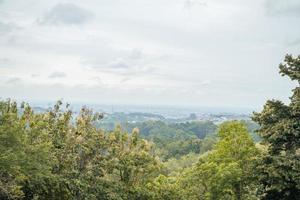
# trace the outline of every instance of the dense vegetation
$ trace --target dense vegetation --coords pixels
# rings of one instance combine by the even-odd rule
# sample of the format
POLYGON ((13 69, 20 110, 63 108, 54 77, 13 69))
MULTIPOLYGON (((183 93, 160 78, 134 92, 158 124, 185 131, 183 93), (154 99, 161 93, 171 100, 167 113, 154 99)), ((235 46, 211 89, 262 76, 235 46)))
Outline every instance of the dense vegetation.
MULTIPOLYGON (((247 200, 261 199, 272 200, 276 199, 291 200, 300 199, 300 86, 293 90, 290 104, 286 105, 279 101, 273 100, 266 103, 262 112, 254 114, 253 119, 259 126, 247 121, 229 121, 217 126, 210 122, 193 122, 168 124, 158 121, 150 121, 130 124, 124 128, 117 126, 112 131, 100 129, 98 125, 104 115, 82 107, 80 114, 75 116, 70 109, 68 104, 64 105, 60 101, 52 108, 45 112, 35 113, 29 105, 24 103, 19 106, 13 101, 0 101, 0 199, 55 199, 62 200, 66 199, 137 200, 199 200, 203 199, 212 200, 247 200), (253 135, 253 131, 258 128, 259 137, 253 135)), ((287 55, 284 63, 280 65, 280 74, 288 76, 293 80, 300 82, 300 56, 294 57, 287 55)))
MULTIPOLYGON (((116 125, 121 125, 127 132, 131 132, 134 128, 138 128, 140 131, 140 137, 154 143, 156 151, 160 158, 164 161, 173 158, 179 159, 182 156, 190 153, 201 154, 207 151, 211 150, 216 141, 217 137, 216 138, 217 125, 210 121, 192 121, 176 123, 172 123, 159 120, 150 120, 142 122, 128 123, 120 122, 118 117, 116 125)), ((259 141, 260 139, 258 135, 255 132, 259 127, 257 123, 249 120, 240 120, 247 128, 252 137, 255 141, 259 141)), ((101 123, 96 123, 96 126, 108 130, 114 130, 101 123)))

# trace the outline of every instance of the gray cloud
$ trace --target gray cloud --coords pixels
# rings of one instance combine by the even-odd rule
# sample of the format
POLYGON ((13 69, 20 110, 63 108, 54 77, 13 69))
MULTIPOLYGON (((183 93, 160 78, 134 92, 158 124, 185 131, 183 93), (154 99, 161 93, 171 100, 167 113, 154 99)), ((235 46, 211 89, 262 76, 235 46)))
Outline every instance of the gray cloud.
POLYGON ((9 58, 3 57, 5 58, 0 58, 0 67, 4 65, 8 65, 12 62, 11 61, 9 58))
POLYGON ((51 9, 39 22, 40 24, 61 25, 79 25, 87 23, 92 17, 93 15, 91 12, 78 6, 74 4, 69 3, 66 3, 62 4, 58 4, 51 9))
POLYGON ((200 85, 205 86, 211 85, 212 83, 212 81, 210 80, 204 80, 200 82, 200 85))
POLYGON ((266 0, 264 6, 266 14, 269 15, 273 16, 274 15, 289 15, 300 16, 300 1, 298 0, 266 0))
POLYGON ((11 85, 16 84, 17 84, 21 82, 23 80, 21 78, 17 77, 10 77, 12 78, 8 78, 5 82, 5 83, 9 84, 13 84, 11 85))
POLYGON ((237 0, 189 0, 167 1, 155 0, 121 1, 88 1, 52 0, 36 1, 5 0, 1 5, 0 22, 0 46, 1 58, 9 58, 0 61, 0 93, 5 96, 14 97, 40 98, 46 100, 53 98, 69 97, 70 100, 97 101, 116 99, 121 104, 125 98, 128 103, 172 103, 180 104, 184 101, 196 105, 242 105, 261 105, 268 98, 285 98, 293 86, 287 79, 280 78, 277 67, 286 53, 299 54, 299 19, 297 13, 299 1, 285 0, 247 0, 243 1, 237 0), (7 77, 18 77, 23 80, 12 79, 10 84, 6 84, 7 77), (50 86, 53 82, 66 85, 64 87, 50 86), (58 75, 51 66, 60 66, 58 75), (85 85, 82 90, 72 86, 80 84, 85 85), (74 4, 67 3, 57 4, 59 2, 74 2, 74 4), (262 94, 257 88, 267 91, 262 94))
POLYGON ((295 45, 299 45, 300 43, 300 38, 298 39, 296 39, 288 42, 288 45, 294 46, 295 45))
POLYGON ((112 63, 109 65, 109 68, 116 69, 125 69, 125 70, 130 68, 130 66, 128 65, 129 64, 123 61, 117 61, 112 63))
POLYGON ((119 75, 126 75, 130 76, 141 75, 152 75, 156 70, 154 64, 157 60, 161 60, 161 56, 146 55, 142 50, 138 49, 124 50, 122 51, 114 49, 108 49, 108 51, 112 51, 111 53, 117 56, 114 58, 104 59, 98 55, 90 55, 85 59, 81 62, 85 65, 96 71, 104 72, 119 75))
POLYGON ((120 81, 120 83, 124 83, 129 81, 132 80, 128 77, 124 77, 126 78, 122 78, 120 81))
POLYGON ((57 78, 62 78, 66 77, 66 74, 64 72, 60 72, 56 71, 58 72, 54 72, 47 77, 50 78, 54 78, 52 79, 57 78))
POLYGON ((7 33, 13 30, 14 28, 15 27, 11 24, 7 24, 7 23, 0 22, 0 35, 3 34, 7 33))
POLYGON ((139 49, 134 49, 130 52, 129 57, 129 58, 134 60, 141 59, 145 56, 141 50, 139 49))
POLYGON ((184 4, 184 8, 186 9, 190 9, 196 6, 202 6, 206 7, 207 5, 207 3, 203 1, 195 0, 185 0, 184 4))
POLYGON ((141 62, 142 63, 135 62, 131 60, 117 60, 110 63, 107 68, 103 68, 99 70, 102 70, 116 74, 125 75, 135 76, 136 75, 142 75, 146 73, 148 75, 154 73, 156 69, 154 67, 146 65, 145 63, 141 62))

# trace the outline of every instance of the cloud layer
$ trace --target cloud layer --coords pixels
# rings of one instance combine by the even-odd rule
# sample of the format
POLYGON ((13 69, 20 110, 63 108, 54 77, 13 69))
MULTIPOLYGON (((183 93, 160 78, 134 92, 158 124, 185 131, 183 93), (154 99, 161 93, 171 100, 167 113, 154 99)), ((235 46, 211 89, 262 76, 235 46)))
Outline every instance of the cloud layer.
POLYGON ((92 18, 93 14, 90 12, 74 4, 68 3, 60 3, 56 5, 48 12, 45 15, 40 21, 41 24, 58 25, 81 25, 86 23, 92 18))
POLYGON ((66 74, 63 72, 56 71, 58 72, 54 72, 49 75, 49 78, 61 78, 66 77, 66 74))
POLYGON ((300 14, 300 5, 298 0, 230 0, 226 1, 218 0, 205 1, 199 0, 135 0, 131 1, 63 0, 26 1, 10 0, 0 2, 0 92, 3 98, 10 97, 18 99, 49 100, 64 98, 70 102, 75 101, 102 103, 139 104, 162 104, 208 106, 240 106, 259 107, 268 98, 278 98, 286 101, 293 84, 286 79, 279 76, 277 67, 286 53, 300 54, 300 14))
POLYGON ((285 15, 296 16, 300 17, 300 1, 296 0, 284 0, 286 1, 278 0, 266 0, 265 5, 265 7, 267 14, 274 15, 285 15))

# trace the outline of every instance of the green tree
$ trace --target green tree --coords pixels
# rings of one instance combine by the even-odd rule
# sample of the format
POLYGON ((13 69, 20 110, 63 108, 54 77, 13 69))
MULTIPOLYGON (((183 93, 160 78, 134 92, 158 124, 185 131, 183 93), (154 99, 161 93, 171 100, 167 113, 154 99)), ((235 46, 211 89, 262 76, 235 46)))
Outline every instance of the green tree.
POLYGON ((145 188, 147 192, 147 200, 181 200, 180 188, 178 186, 178 182, 177 177, 167 177, 163 175, 159 175, 158 177, 153 180, 153 181, 148 183, 145 188))
POLYGON ((34 116, 31 108, 27 104, 22 104, 20 110, 15 102, 8 100, 0 102, 0 199, 18 199, 24 197, 23 185, 31 182, 31 180, 40 178, 51 174, 51 156, 49 156, 52 145, 45 133, 35 129, 35 121, 41 116, 39 115, 34 116))
POLYGON ((34 113, 28 104, 23 104, 20 109, 14 101, 0 101, 0 199, 20 199, 24 200, 39 199, 47 199, 64 200, 68 199, 83 200, 101 199, 110 200, 143 199, 140 197, 147 197, 147 190, 143 190, 148 182, 152 181, 159 174, 160 163, 155 154, 152 144, 145 140, 139 138, 139 130, 135 128, 131 134, 126 133, 119 127, 109 133, 97 128, 95 124, 98 120, 102 119, 102 115, 84 107, 75 118, 68 104, 65 108, 60 100, 54 107, 42 113, 34 113))
POLYGON ((254 114, 253 120, 257 122, 261 127, 258 132, 262 138, 262 144, 267 145, 267 152, 258 162, 258 169, 261 186, 259 191, 263 199, 271 200, 300 199, 300 89, 299 85, 300 81, 300 56, 296 57, 292 57, 291 55, 286 55, 284 62, 279 66, 281 75, 284 76, 288 76, 290 79, 298 82, 298 86, 293 90, 293 94, 290 98, 291 102, 287 105, 286 105, 280 101, 272 100, 267 101, 262 112, 254 114))
POLYGON ((183 194, 185 193, 187 198, 191 193, 192 199, 229 199, 236 200, 255 199, 254 192, 256 184, 253 176, 254 170, 253 166, 253 161, 258 152, 245 126, 241 122, 235 121, 227 122, 220 125, 218 132, 219 139, 213 151, 202 156, 198 164, 191 169, 188 169, 181 182, 183 188, 188 188, 183 194))

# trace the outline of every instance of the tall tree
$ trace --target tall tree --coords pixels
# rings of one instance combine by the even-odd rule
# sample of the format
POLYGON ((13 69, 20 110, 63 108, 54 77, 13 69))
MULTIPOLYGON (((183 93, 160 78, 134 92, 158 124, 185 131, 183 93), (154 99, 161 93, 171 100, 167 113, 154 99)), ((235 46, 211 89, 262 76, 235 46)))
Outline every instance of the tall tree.
POLYGON ((294 57, 291 55, 286 55, 284 62, 279 67, 281 76, 287 76, 292 80, 298 82, 298 86, 293 90, 293 94, 290 98, 291 102, 287 105, 280 101, 272 100, 267 101, 262 112, 254 114, 253 120, 257 122, 261 127, 258 132, 262 138, 262 143, 268 147, 266 154, 259 160, 258 167, 258 175, 261 185, 259 189, 262 199, 271 200, 285 200, 300 199, 300 89, 299 85, 300 81, 300 56, 294 57))
POLYGON ((256 199, 254 195, 255 181, 253 177, 253 162, 258 152, 246 128, 243 123, 236 121, 229 121, 231 122, 226 122, 220 125, 218 133, 219 141, 216 145, 213 151, 201 157, 197 165, 191 170, 187 170, 186 175, 180 183, 186 188, 182 193, 188 192, 185 199, 190 196, 190 199, 206 199, 210 200, 219 199, 243 200, 250 199, 256 199))
POLYGON ((0 199, 18 199, 24 197, 23 185, 30 182, 30 180, 37 179, 47 176, 51 173, 51 159, 50 150, 52 146, 44 132, 41 132, 33 127, 40 117, 40 115, 34 116, 31 108, 27 105, 23 104, 20 109, 15 102, 9 100, 0 102, 0 199))

